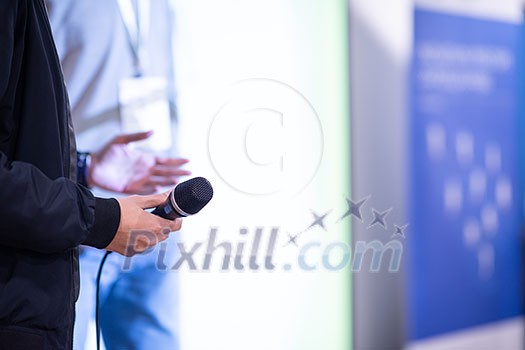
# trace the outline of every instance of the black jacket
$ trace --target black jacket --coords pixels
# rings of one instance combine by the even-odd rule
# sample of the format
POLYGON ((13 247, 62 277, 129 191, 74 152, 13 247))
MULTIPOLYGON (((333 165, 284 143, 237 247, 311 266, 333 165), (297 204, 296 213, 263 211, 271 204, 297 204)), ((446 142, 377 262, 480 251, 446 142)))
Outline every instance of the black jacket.
POLYGON ((75 155, 74 138, 71 132, 68 100, 44 5, 42 0, 0 0, 0 349, 71 349, 74 306, 78 285, 77 248, 81 243, 104 249, 113 239, 120 220, 120 209, 115 199, 96 199, 89 191, 74 182, 75 155))

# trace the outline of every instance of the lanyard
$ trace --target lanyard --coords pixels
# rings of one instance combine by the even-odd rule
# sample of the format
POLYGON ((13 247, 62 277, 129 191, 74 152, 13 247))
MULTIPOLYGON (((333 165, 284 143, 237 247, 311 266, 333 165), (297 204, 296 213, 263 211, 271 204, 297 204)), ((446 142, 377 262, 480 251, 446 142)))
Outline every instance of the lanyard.
POLYGON ((150 5, 149 0, 118 0, 119 8, 124 25, 126 29, 129 45, 133 55, 135 73, 136 77, 142 75, 143 71, 142 64, 144 60, 144 45, 148 37, 150 26, 150 5), (136 2, 137 6, 134 6, 136 2))

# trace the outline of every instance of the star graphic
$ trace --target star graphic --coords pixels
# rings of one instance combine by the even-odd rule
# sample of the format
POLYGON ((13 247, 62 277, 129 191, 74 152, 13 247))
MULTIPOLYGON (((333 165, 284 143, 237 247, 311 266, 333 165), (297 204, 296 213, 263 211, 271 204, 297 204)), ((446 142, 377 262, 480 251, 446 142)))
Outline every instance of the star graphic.
POLYGON ((394 224, 395 230, 395 231, 392 237, 400 237, 404 239, 406 238, 405 233, 406 228, 410 225, 407 224, 403 226, 399 226, 394 224))
POLYGON ((374 218, 370 224, 368 225, 367 229, 370 228, 375 225, 378 224, 384 228, 385 229, 387 229, 387 225, 385 219, 386 216, 391 212, 392 208, 382 212, 378 212, 376 209, 372 208, 372 213, 373 211, 374 218))
POLYGON ((312 210, 312 214, 314 217, 314 222, 305 230, 308 230, 316 226, 321 226, 319 227, 323 228, 326 232, 327 230, 325 226, 324 219, 328 216, 331 211, 328 212, 323 215, 319 215, 312 210))
POLYGON ((345 218, 349 216, 353 216, 360 220, 363 223, 363 219, 361 213, 361 208, 364 204, 370 197, 371 196, 368 196, 355 203, 354 201, 348 198, 346 199, 348 206, 348 210, 344 214, 338 221, 339 222, 343 220, 345 218))
POLYGON ((297 241, 296 241, 300 234, 295 235, 295 236, 288 233, 289 241, 284 245, 287 246, 293 243, 296 247, 298 246, 297 241))

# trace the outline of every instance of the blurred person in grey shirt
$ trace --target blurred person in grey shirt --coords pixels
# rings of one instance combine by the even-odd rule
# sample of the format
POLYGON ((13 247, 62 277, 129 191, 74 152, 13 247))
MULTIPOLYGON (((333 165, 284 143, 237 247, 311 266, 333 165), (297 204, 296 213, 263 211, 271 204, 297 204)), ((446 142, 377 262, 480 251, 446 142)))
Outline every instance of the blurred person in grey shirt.
MULTIPOLYGON (((112 177, 101 177, 108 185, 94 191, 108 195, 107 190, 143 194, 155 192, 178 181, 178 177, 190 174, 181 168, 188 160, 178 157, 175 145, 176 124, 175 120, 172 39, 173 15, 168 0, 46 0, 54 37, 59 54, 70 99, 72 114, 79 150, 94 150, 105 144, 109 152, 114 152, 116 161, 122 162, 122 171, 112 177), (130 100, 142 101, 166 95, 166 101, 160 98, 145 108, 137 107, 130 100), (139 141, 149 152, 133 145, 139 141), (147 96, 135 96, 142 91, 152 92, 147 96), (131 134, 120 135, 123 131, 131 134)), ((177 273, 168 271, 176 260, 173 236, 163 248, 168 251, 162 265, 169 268, 162 272, 158 267, 159 252, 155 251, 134 257, 129 269, 123 269, 125 262, 123 258, 114 254, 109 256, 101 281, 100 320, 105 346, 109 349, 178 349, 177 311, 178 303, 177 273)), ((74 349, 81 349, 85 346, 88 326, 95 313, 95 286, 97 270, 102 256, 99 251, 86 247, 80 257, 81 290, 78 302, 74 336, 74 349)), ((99 174, 88 174, 95 178, 99 174)))

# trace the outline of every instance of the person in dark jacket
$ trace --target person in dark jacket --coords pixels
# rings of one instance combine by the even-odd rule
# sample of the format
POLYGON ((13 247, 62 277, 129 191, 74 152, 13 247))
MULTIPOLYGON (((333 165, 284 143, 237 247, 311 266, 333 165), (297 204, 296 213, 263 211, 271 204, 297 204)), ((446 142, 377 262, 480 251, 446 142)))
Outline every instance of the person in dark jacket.
POLYGON ((154 207, 165 200, 166 195, 134 196, 117 200, 97 198, 86 188, 76 183, 77 157, 69 112, 68 99, 43 0, 1 0, 0 5, 0 271, 0 349, 20 350, 39 349, 71 349, 75 299, 78 294, 78 246, 82 244, 127 255, 142 251, 167 238, 166 232, 180 230, 181 220, 169 221, 150 214, 142 209, 154 207), (133 232, 149 232, 133 241, 133 232))

